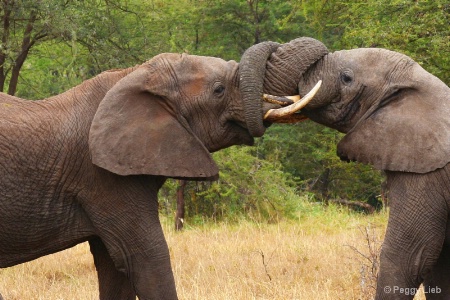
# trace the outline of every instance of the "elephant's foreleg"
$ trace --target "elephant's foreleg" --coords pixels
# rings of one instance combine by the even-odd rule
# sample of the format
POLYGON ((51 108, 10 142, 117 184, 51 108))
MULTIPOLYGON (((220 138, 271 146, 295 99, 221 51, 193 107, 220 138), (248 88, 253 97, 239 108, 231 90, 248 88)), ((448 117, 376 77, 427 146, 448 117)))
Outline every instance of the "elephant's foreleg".
POLYGON ((154 225, 147 228, 153 228, 152 232, 147 234, 136 234, 136 230, 140 224, 133 224, 133 226, 121 233, 124 235, 130 235, 132 239, 105 237, 105 244, 110 253, 115 266, 126 274, 133 286, 139 299, 144 300, 173 300, 178 299, 177 297, 173 273, 171 268, 169 250, 164 238, 161 227, 154 225))
POLYGON ((444 234, 433 234, 434 226, 427 227, 427 222, 419 221, 417 225, 421 224, 424 230, 412 230, 406 223, 404 228, 397 228, 393 230, 403 231, 397 234, 392 234, 393 229, 389 229, 383 244, 380 260, 380 272, 378 276, 376 299, 413 299, 419 288, 421 283, 427 278, 436 266, 444 237, 444 234), (395 235, 396 242, 393 242, 393 235, 395 235), (399 239, 399 235, 404 237, 399 239), (403 244, 400 240, 404 240, 403 244))
POLYGON ((441 190, 431 176, 409 173, 396 173, 388 177, 391 204, 389 220, 387 231, 381 254, 380 272, 378 278, 376 299, 413 299, 422 282, 429 277, 439 258, 445 239, 448 210, 445 198, 439 191, 441 190))
POLYGON ((158 204, 156 200, 150 201, 148 195, 152 194, 140 185, 139 189, 124 195, 111 196, 100 201, 92 202, 85 206, 98 235, 107 249, 114 266, 128 278, 139 300, 173 300, 177 299, 174 277, 171 268, 169 251, 158 216, 158 204))
POLYGON ((94 261, 98 274, 99 287, 100 295, 100 299, 134 300, 136 299, 136 295, 129 280, 124 273, 118 271, 115 266, 107 250, 100 238, 94 238, 89 241, 91 253, 94 255, 94 261))
POLYGON ((431 274, 425 279, 424 284, 424 291, 426 294, 426 298, 435 300, 446 299, 450 298, 450 245, 445 244, 441 252, 441 254, 437 262, 433 268, 431 274))

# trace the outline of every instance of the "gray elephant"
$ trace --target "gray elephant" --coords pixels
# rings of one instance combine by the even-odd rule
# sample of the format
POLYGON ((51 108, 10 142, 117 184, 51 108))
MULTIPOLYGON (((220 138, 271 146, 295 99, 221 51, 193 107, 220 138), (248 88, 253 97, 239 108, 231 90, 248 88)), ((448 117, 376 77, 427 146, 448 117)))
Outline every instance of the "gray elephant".
POLYGON ((209 153, 231 145, 241 144, 252 145, 253 139, 246 127, 239 87, 239 65, 233 61, 226 62, 218 58, 173 54, 160 54, 142 65, 127 69, 107 71, 62 94, 41 101, 27 101, 1 93, 0 102, 0 268, 8 267, 68 248, 85 241, 89 242, 98 274, 100 299, 177 299, 168 249, 159 220, 157 194, 167 177, 210 180, 217 177, 218 169, 209 153))
POLYGON ((426 71, 421 66, 405 55, 383 49, 356 49, 329 53, 323 43, 309 38, 300 38, 283 45, 268 42, 256 45, 244 52, 241 77, 247 80, 241 84, 241 89, 254 91, 254 95, 246 95, 245 101, 247 123, 253 136, 261 136, 269 122, 293 122, 307 118, 345 133, 345 137, 338 143, 338 154, 342 159, 363 162, 386 171, 391 205, 387 230, 381 253, 381 269, 378 277, 376 299, 411 299, 422 282, 428 299, 450 299, 450 163, 450 88, 440 80, 426 71), (298 114, 286 116, 276 116, 258 97, 263 92, 277 95, 296 94, 302 95, 321 79, 322 86, 313 99, 298 114))

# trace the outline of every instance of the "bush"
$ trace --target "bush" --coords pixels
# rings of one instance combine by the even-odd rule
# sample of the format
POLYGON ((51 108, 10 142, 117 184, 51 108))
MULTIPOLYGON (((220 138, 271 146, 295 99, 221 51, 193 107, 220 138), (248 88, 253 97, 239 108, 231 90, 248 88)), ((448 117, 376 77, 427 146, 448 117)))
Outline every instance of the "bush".
MULTIPOLYGON (((246 147, 231 147, 213 154, 220 170, 220 180, 213 182, 189 182, 185 191, 186 217, 197 223, 207 220, 217 221, 221 220, 234 221, 244 218, 249 218, 256 221, 276 222, 282 218, 294 218, 295 213, 301 205, 301 198, 296 194, 293 181, 289 174, 283 172, 280 164, 276 162, 270 162, 256 157, 251 154, 252 148, 246 147)), ((177 184, 174 180, 169 180, 163 188, 160 195, 163 207, 166 213, 172 213, 176 206, 175 195, 177 184)))
POLYGON ((337 144, 344 135, 334 130, 309 121, 292 125, 273 125, 256 144, 256 155, 261 159, 281 164, 280 169, 289 174, 295 181, 299 190, 312 192, 317 200, 328 202, 332 199, 343 199, 367 202, 381 193, 381 185, 383 178, 380 172, 375 170, 370 166, 359 163, 348 163, 340 160, 336 153, 337 144))

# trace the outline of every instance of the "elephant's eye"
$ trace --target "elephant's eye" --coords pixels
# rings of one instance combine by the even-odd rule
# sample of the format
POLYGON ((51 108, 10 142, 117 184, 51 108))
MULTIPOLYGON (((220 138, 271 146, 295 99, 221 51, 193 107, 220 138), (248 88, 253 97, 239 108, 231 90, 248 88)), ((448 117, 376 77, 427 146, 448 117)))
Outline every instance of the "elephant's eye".
POLYGON ((225 87, 222 85, 218 85, 214 90, 214 94, 217 96, 221 96, 224 92, 225 91, 225 87))
POLYGON ((341 79, 343 83, 347 85, 352 83, 353 81, 353 73, 350 71, 348 70, 341 73, 341 79))

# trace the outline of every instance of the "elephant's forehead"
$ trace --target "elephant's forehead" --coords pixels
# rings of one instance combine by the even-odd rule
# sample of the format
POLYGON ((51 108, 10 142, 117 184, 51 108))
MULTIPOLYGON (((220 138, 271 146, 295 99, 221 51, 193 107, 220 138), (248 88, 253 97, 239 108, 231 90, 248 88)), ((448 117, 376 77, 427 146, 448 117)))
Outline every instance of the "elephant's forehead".
POLYGON ((409 64, 414 62, 412 59, 405 55, 398 52, 392 51, 386 49, 376 48, 361 48, 359 49, 355 49, 343 51, 339 51, 339 55, 344 63, 349 64, 354 66, 355 68, 359 66, 362 68, 373 67, 386 68, 387 65, 392 67, 392 63, 405 62, 403 63, 409 64))
POLYGON ((219 83, 225 84, 231 75, 234 68, 237 64, 231 62, 227 62, 221 59, 212 57, 188 56, 182 60, 177 68, 177 74, 178 82, 185 93, 192 96, 199 95, 207 89, 212 87, 216 82, 219 83))
POLYGON ((350 69, 358 75, 363 76, 366 80, 370 80, 370 78, 386 79, 396 73, 400 73, 404 74, 403 70, 409 68, 416 63, 409 57, 400 53, 384 49, 366 48, 358 49, 343 51, 339 54, 342 69, 350 69))
POLYGON ((188 64, 183 64, 184 66, 177 71, 177 79, 179 86, 184 93, 190 96, 200 95, 205 89, 209 84, 211 80, 211 71, 207 69, 210 67, 201 64, 186 63, 188 64))
POLYGON ((215 71, 217 72, 220 69, 226 67, 227 62, 219 58, 190 55, 183 55, 182 59, 179 62, 179 67, 185 69, 191 70, 195 72, 208 73, 215 71))

